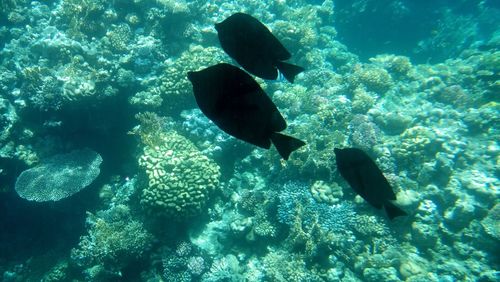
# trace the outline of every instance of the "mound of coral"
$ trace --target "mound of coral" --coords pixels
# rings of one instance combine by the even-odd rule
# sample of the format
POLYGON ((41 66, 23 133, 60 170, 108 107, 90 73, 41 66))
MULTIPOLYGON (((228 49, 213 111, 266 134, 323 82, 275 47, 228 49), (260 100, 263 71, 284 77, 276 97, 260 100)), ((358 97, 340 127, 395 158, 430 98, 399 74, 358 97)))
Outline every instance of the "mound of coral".
POLYGON ((194 216, 200 214, 219 184, 220 173, 218 165, 200 152, 189 140, 175 132, 171 131, 157 135, 153 144, 149 144, 144 147, 144 152, 139 159, 139 166, 145 174, 145 180, 140 203, 150 212, 157 215, 165 215, 174 218, 182 218, 194 216))

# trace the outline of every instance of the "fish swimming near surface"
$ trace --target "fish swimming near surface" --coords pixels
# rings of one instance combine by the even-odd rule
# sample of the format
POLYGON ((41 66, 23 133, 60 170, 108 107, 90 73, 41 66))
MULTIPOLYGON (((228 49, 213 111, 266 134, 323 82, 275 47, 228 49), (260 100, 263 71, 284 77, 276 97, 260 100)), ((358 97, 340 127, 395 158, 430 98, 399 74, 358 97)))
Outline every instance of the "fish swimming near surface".
POLYGON ((192 84, 196 101, 201 111, 221 129, 232 136, 262 148, 269 149, 272 141, 283 159, 287 160, 291 153, 305 144, 304 141, 279 133, 288 127, 286 122, 272 101, 251 76, 239 68, 225 63, 221 63, 196 72, 188 72, 188 78, 192 84))
POLYGON ((275 80, 278 78, 278 71, 289 81, 293 83, 295 76, 303 71, 304 68, 284 62, 283 61, 290 59, 291 55, 285 47, 280 42, 269 30, 266 26, 252 16, 242 13, 237 13, 232 15, 220 23, 215 24, 221 46, 225 52, 239 63, 244 69, 252 74, 264 79, 275 80))
POLYGON ((382 172, 373 160, 362 150, 355 148, 349 148, 341 149, 335 148, 336 161, 338 170, 343 178, 346 180, 356 193, 373 206, 378 209, 384 208, 389 218, 392 219, 398 216, 403 216, 408 214, 404 211, 395 205, 390 201, 396 200, 396 196, 387 180, 384 176, 382 172))

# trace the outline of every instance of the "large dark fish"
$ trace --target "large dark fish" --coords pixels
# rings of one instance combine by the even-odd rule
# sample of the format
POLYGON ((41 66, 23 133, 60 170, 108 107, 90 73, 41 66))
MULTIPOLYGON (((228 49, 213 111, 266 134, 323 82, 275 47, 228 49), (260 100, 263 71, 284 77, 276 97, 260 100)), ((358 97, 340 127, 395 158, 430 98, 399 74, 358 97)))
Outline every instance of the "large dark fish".
POLYGON ((274 80, 278 78, 278 69, 288 81, 293 82, 296 75, 305 70, 302 67, 283 62, 291 57, 291 55, 272 33, 259 21, 250 15, 242 13, 235 13, 222 22, 215 25, 221 45, 225 52, 239 63, 244 69, 253 74, 264 79, 274 80))
POLYGON ((306 144, 304 142, 295 138, 278 133, 287 127, 286 122, 272 101, 251 76, 237 67, 225 63, 221 63, 196 72, 189 72, 188 77, 192 84, 196 101, 202 112, 220 128, 227 133, 237 138, 266 149, 270 148, 271 142, 275 145, 282 158, 287 160, 291 152, 306 144))
POLYGON ((336 161, 338 170, 343 178, 347 181, 356 193, 377 209, 384 207, 389 218, 392 219, 398 216, 403 216, 408 214, 395 205, 390 201, 396 200, 396 196, 386 178, 373 160, 362 150, 354 148, 339 149, 335 148, 336 161))

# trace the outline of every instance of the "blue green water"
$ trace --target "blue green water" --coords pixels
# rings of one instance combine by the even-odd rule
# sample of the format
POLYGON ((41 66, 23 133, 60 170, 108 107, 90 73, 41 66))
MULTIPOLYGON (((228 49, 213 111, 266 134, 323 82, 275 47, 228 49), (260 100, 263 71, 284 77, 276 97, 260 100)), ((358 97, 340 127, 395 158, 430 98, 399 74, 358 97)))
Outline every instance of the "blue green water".
POLYGON ((0 281, 499 281, 500 217, 499 191, 500 183, 500 38, 498 1, 308 0, 270 1, 68 0, 52 1, 0 0, 0 281), (236 12, 246 12, 265 24, 292 55, 289 62, 306 68, 293 82, 255 79, 280 110, 289 127, 283 132, 307 143, 284 161, 273 146, 264 150, 228 135, 207 119, 197 106, 187 74, 222 62, 239 65, 222 50, 214 26, 236 12), (338 172, 334 148, 361 148, 376 162, 398 197, 394 203, 409 214, 393 220, 358 196, 338 172))

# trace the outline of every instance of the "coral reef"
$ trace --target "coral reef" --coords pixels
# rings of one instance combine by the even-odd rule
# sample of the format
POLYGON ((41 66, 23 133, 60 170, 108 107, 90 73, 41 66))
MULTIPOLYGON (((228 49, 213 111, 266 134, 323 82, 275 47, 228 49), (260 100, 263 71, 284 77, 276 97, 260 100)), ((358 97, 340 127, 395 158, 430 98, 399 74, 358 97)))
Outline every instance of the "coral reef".
POLYGON ((498 280, 500 141, 499 59, 498 4, 494 1, 427 1, 325 0, 256 1, 252 0, 175 1, 169 0, 52 0, 46 1, 0 0, 0 280, 7 281, 494 281, 498 280), (292 54, 290 62, 307 68, 293 83, 258 80, 288 122, 287 132, 308 143, 285 162, 280 160, 275 150, 258 149, 223 133, 198 110, 185 73, 221 62, 233 63, 220 48, 214 24, 237 12, 246 12, 261 20, 292 54), (372 155, 397 194, 397 203, 410 215, 390 221, 353 193, 338 174, 333 149, 358 146, 372 155), (82 175, 76 168, 82 162, 65 169, 48 157, 88 146, 102 155, 101 174, 94 190, 74 195, 69 201, 57 201, 79 191, 96 177, 101 157, 82 175), (21 174, 17 187, 25 186, 36 199, 54 200, 49 203, 33 203, 17 197, 13 180, 28 166, 38 175, 21 174), (43 179, 40 185, 24 182, 25 177, 43 179), (50 243, 42 234, 49 234, 56 243, 50 243), (24 224, 37 218, 40 224, 24 224))

